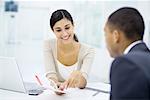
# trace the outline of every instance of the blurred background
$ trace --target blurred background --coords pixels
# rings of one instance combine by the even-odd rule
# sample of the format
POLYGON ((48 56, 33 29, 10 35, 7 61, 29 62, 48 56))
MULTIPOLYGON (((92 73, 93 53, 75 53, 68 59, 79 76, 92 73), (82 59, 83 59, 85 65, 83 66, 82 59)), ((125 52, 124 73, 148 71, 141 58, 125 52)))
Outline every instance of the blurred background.
POLYGON ((149 13, 150 7, 150 0, 115 0, 103 0, 99 1, 95 0, 88 1, 90 0, 77 1, 73 0, 49 1, 36 1, 10 0, 0 0, 0 56, 15 57, 17 61, 24 79, 26 81, 33 81, 34 74, 44 75, 43 47, 43 40, 50 38, 56 38, 51 29, 49 25, 49 20, 52 12, 58 9, 64 9, 68 10, 71 14, 74 20, 75 24, 75 32, 80 40, 78 41, 88 44, 92 46, 96 49, 96 55, 93 63, 92 68, 90 75, 89 81, 100 81, 104 82, 109 83, 109 72, 110 66, 112 59, 109 55, 105 46, 104 33, 103 29, 108 16, 114 11, 119 8, 125 6, 134 7, 138 9, 141 13, 144 19, 146 27, 145 33, 144 40, 150 48, 150 11, 149 13))

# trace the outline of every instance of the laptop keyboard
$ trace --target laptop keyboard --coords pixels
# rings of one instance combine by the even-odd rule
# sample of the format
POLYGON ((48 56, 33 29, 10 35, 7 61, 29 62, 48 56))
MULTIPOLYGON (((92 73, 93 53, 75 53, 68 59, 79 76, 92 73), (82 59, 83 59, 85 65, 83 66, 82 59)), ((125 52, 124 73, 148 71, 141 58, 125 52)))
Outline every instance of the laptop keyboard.
POLYGON ((42 87, 36 84, 37 83, 24 82, 25 87, 28 94, 31 95, 38 95, 42 93, 42 92, 46 89, 42 87))

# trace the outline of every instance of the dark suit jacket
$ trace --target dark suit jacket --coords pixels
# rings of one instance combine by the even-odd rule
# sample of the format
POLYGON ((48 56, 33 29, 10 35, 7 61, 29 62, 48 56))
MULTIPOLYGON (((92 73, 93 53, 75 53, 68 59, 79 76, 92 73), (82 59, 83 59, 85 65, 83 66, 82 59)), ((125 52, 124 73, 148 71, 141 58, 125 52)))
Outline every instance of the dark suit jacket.
POLYGON ((150 100, 150 51, 145 44, 143 42, 136 45, 130 50, 128 54, 118 57, 114 60, 111 67, 110 76, 111 89, 110 98, 112 100, 150 100))

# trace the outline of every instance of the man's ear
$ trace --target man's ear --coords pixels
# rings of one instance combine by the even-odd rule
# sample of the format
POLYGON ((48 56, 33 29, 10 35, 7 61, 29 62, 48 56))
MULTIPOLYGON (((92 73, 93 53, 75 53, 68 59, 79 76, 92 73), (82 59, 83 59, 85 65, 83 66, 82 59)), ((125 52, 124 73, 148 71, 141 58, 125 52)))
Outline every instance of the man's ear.
POLYGON ((115 43, 118 43, 120 40, 120 32, 118 30, 114 30, 113 33, 113 39, 115 43))

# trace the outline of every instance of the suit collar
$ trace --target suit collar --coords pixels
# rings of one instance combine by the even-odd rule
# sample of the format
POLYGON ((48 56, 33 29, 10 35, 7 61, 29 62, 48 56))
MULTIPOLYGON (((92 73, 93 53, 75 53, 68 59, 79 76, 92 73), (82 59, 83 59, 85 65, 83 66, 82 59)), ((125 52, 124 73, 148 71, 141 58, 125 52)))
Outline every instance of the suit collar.
POLYGON ((135 46, 140 43, 142 43, 142 41, 140 40, 138 41, 136 41, 132 43, 125 49, 124 54, 126 54, 135 46))
POLYGON ((149 52, 150 54, 150 51, 144 42, 140 42, 142 43, 139 43, 133 46, 129 51, 129 53, 132 52, 136 51, 149 52))

